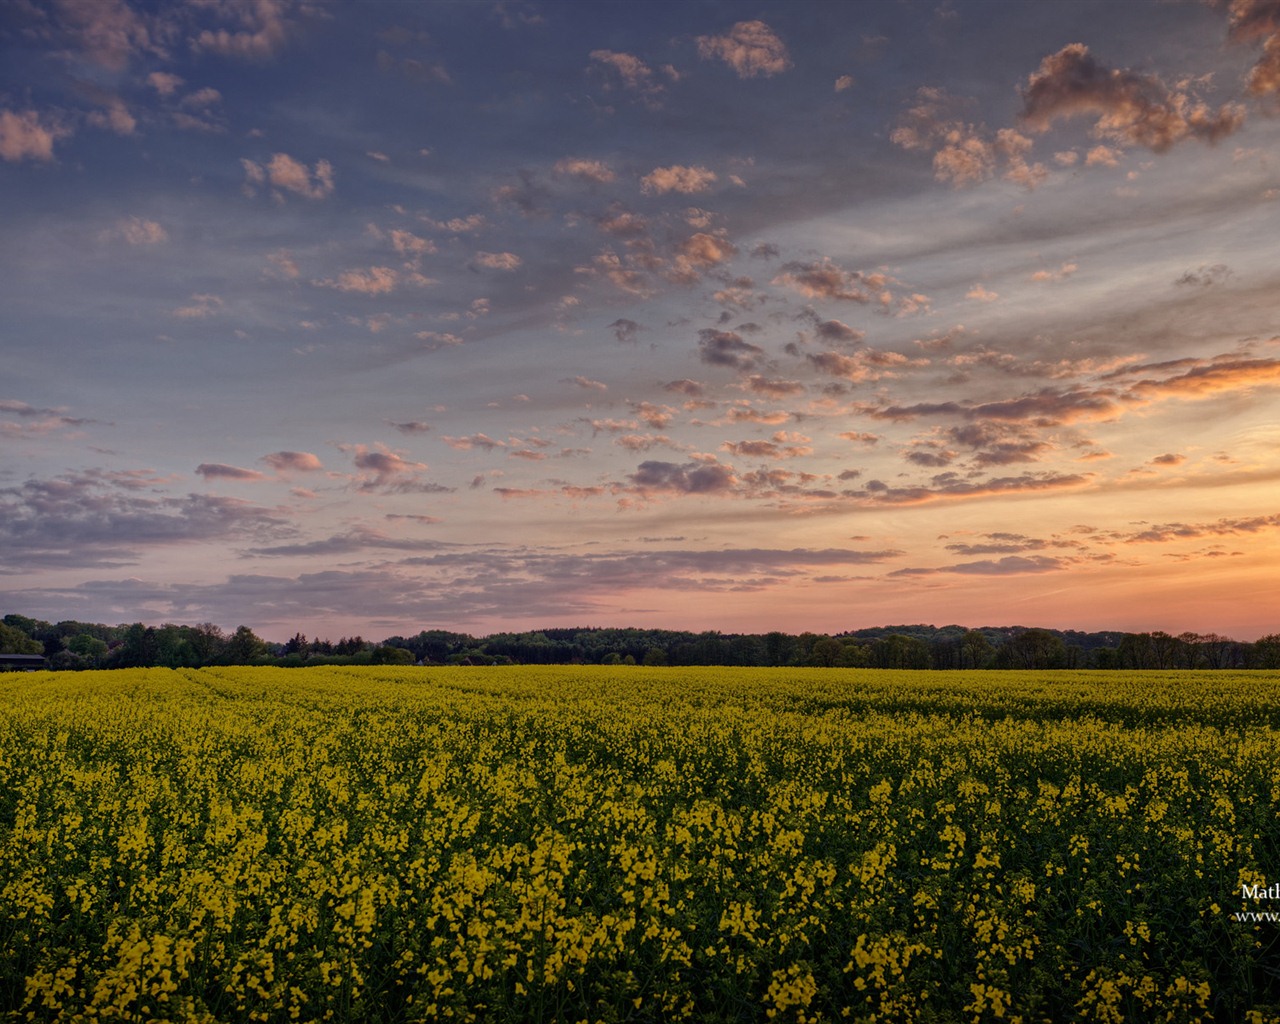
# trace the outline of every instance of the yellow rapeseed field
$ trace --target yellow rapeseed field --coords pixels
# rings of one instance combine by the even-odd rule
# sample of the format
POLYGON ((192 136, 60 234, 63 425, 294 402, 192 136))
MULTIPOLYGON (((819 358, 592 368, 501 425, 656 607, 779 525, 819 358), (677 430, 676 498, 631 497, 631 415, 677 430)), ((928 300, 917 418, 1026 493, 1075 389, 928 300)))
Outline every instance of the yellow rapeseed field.
POLYGON ((787 669, 326 667, 0 675, 0 1019, 48 1021, 936 1021, 1280 1021, 1280 931, 1266 916, 1280 907, 1280 834, 1280 678, 1274 673, 930 673, 787 669))

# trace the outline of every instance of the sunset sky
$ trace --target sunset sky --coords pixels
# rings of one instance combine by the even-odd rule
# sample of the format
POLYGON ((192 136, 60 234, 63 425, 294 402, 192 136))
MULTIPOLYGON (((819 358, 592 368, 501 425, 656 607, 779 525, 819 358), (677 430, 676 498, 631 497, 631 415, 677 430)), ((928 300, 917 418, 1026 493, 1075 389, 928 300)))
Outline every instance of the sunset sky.
POLYGON ((1280 2, 1104 2, 395 2, 7 0, 0 14, 0 609, 52 620, 246 623, 268 638, 579 625, 832 632, 893 622, 1215 632, 1250 640, 1280 627, 1280 2))

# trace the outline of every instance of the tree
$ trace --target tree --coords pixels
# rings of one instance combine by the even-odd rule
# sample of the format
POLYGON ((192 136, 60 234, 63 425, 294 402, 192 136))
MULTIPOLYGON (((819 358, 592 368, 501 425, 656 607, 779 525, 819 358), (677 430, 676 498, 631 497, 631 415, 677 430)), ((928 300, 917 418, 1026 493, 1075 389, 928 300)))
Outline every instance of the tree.
POLYGON ((968 630, 963 635, 960 642, 960 650, 961 664, 963 668, 977 669, 985 666, 994 654, 995 649, 985 634, 977 630, 968 630))
POLYGON ((243 665, 250 664, 267 653, 267 644, 260 638, 247 626, 240 625, 226 643, 225 657, 230 664, 243 665))
POLYGON ((415 659, 412 651, 402 647, 387 645, 381 645, 372 650, 370 657, 370 664, 389 665, 413 664, 415 659))
POLYGON ((1047 669, 1063 667, 1066 657, 1066 647, 1061 637, 1046 629, 1033 628, 1024 630, 1008 639, 1001 648, 998 656, 1005 667, 1028 669, 1047 669))
POLYGON ((1265 669, 1273 669, 1280 668, 1280 632, 1262 637, 1252 645, 1252 658, 1251 667, 1265 669))
POLYGON ((930 653, 928 643, 920 638, 897 634, 892 634, 876 640, 871 647, 870 662, 873 667, 903 669, 926 669, 930 667, 930 653))
MULTIPOLYGON (((7 654, 32 654, 41 655, 45 654, 43 644, 33 639, 20 628, 7 622, 0 623, 0 653, 7 654)), ((6 616, 6 620, 21 618, 20 616, 6 616)))
POLYGON ((80 658, 89 667, 98 667, 105 661, 109 648, 105 641, 86 633, 81 633, 67 640, 67 649, 80 658))

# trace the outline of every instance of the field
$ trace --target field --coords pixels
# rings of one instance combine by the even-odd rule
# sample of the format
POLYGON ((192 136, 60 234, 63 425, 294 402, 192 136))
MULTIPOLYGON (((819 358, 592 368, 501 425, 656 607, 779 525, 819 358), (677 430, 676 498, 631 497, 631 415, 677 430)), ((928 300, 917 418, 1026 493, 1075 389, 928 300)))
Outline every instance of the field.
POLYGON ((1280 778, 1280 678, 1274 673, 925 673, 842 670, 533 667, 136 670, 0 675, 0 1020, 658 1021, 1280 1021, 1280 941, 1268 913, 1280 910, 1280 778))

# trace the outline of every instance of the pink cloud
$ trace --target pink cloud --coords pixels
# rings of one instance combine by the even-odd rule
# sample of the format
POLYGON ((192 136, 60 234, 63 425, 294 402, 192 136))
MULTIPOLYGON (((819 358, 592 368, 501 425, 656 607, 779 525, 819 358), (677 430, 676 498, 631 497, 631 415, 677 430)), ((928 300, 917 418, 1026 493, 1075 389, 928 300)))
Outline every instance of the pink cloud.
POLYGON ((754 20, 736 23, 725 35, 697 37, 698 54, 704 59, 718 59, 729 65, 741 78, 774 76, 791 68, 792 64, 787 48, 769 26, 761 21, 754 20))
POLYGON ((510 271, 517 269, 523 264, 523 260, 517 255, 509 252, 492 253, 488 252, 478 252, 474 260, 479 266, 491 269, 510 271))
POLYGON ((717 175, 706 167, 673 165, 657 168, 641 179, 641 190, 646 194, 664 194, 672 192, 691 194, 707 191, 717 179, 717 175))
POLYGON ((599 184, 606 184, 614 181, 616 176, 612 169, 603 161, 578 158, 564 158, 556 162, 554 168, 555 172, 560 175, 579 179, 599 184))
POLYGON ((39 114, 30 110, 19 113, 0 109, 0 157, 9 162, 16 162, 26 159, 48 162, 53 160, 53 146, 55 141, 70 134, 68 130, 60 127, 42 124, 39 114))
POLYGON ((282 472, 294 471, 299 472, 312 472, 322 470, 323 466, 320 459, 312 453, 295 451, 280 451, 263 456, 261 461, 277 471, 282 472))
POLYGON ((319 286, 331 288, 341 291, 369 295, 377 295, 390 293, 396 288, 399 281, 399 274, 395 269, 383 266, 375 266, 365 269, 353 269, 341 273, 336 280, 327 279, 314 282, 319 286))
MULTIPOLYGON (((332 165, 326 160, 320 159, 310 171, 305 164, 283 153, 275 153, 265 167, 247 159, 242 159, 241 163, 246 173, 246 187, 251 191, 268 181, 275 189, 291 192, 308 199, 317 200, 326 198, 334 192, 334 178, 332 165)), ((282 194, 277 190, 278 197, 282 194)))

